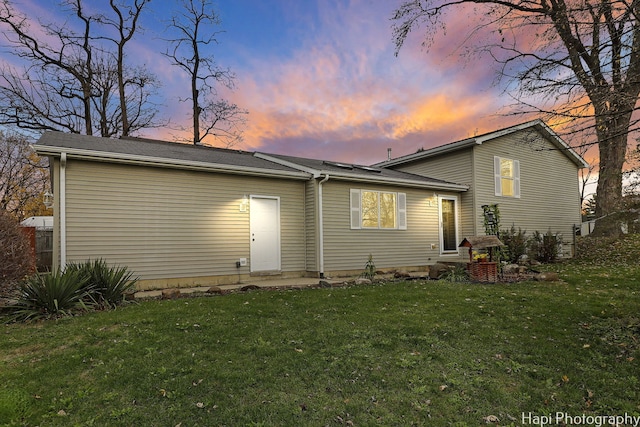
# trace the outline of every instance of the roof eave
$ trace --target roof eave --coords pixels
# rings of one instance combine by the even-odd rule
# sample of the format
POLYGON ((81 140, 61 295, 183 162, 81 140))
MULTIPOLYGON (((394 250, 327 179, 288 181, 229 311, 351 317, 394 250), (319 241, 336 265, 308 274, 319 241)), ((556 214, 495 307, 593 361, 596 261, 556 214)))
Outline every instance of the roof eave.
POLYGON ((417 152, 409 155, 386 161, 375 164, 374 166, 389 167, 435 156, 465 148, 480 144, 482 143, 472 138, 456 142, 447 144, 422 151, 417 152))
POLYGON ((299 164, 282 159, 281 158, 264 153, 258 152, 254 152, 253 155, 254 157, 269 161, 277 164, 301 171, 314 176, 317 177, 320 171, 314 168, 303 166, 299 164))
POLYGON ((399 178, 383 177, 367 176, 343 173, 338 173, 327 171, 320 171, 320 175, 329 175, 332 179, 343 180, 353 182, 358 182, 393 185, 401 185, 405 187, 418 188, 446 191, 461 192, 468 191, 469 187, 461 184, 436 182, 429 182, 399 178))
POLYGON ((589 167, 589 164, 577 153, 567 144, 545 123, 541 120, 536 120, 534 125, 539 127, 552 141, 553 144, 557 146, 560 150, 564 151, 567 156, 580 168, 584 168, 589 167))
POLYGON ((72 158, 95 161, 151 166, 189 170, 193 170, 255 176, 296 179, 307 180, 311 178, 310 174, 300 171, 289 171, 275 170, 252 167, 194 161, 170 159, 159 157, 145 156, 128 154, 104 152, 74 148, 56 147, 34 144, 33 149, 40 155, 53 156, 55 157, 65 153, 72 158))
POLYGON ((376 166, 386 167, 390 167, 455 151, 476 145, 481 145, 485 142, 503 136, 532 127, 536 127, 544 133, 559 149, 564 151, 567 156, 573 162, 580 168, 589 167, 588 163, 560 138, 555 133, 544 121, 537 119, 523 123, 483 135, 436 147, 398 158, 378 163, 376 166))
POLYGON ((253 154, 259 158, 275 162, 279 164, 293 168, 297 168, 310 174, 317 178, 324 176, 328 176, 332 179, 343 180, 353 182, 360 182, 381 184, 394 185, 401 185, 406 187, 419 188, 426 188, 434 190, 453 191, 459 192, 466 191, 470 188, 464 185, 451 183, 434 183, 408 179, 396 178, 371 175, 353 174, 346 172, 337 172, 332 170, 320 169, 305 166, 267 154, 257 152, 253 154))

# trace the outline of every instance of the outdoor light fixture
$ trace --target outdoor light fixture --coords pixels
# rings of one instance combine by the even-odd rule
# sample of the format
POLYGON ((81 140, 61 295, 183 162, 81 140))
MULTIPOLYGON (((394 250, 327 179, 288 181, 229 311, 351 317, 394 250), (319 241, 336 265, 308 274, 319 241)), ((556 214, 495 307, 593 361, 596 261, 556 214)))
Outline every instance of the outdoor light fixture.
POLYGON ((48 209, 52 207, 53 206, 54 198, 53 194, 51 193, 48 190, 44 193, 43 198, 43 202, 46 208, 48 209))
POLYGON ((487 223, 492 225, 495 224, 495 216, 493 212, 488 211, 486 214, 487 222, 487 223))
POLYGON ((499 223, 498 225, 499 220, 497 212, 497 205, 491 205, 493 206, 486 205, 482 206, 484 216, 486 232, 489 235, 497 235, 499 230, 498 229, 499 223))
POLYGON ((247 212, 248 210, 249 203, 249 199, 248 195, 245 194, 242 199, 239 207, 239 211, 242 212, 247 212))

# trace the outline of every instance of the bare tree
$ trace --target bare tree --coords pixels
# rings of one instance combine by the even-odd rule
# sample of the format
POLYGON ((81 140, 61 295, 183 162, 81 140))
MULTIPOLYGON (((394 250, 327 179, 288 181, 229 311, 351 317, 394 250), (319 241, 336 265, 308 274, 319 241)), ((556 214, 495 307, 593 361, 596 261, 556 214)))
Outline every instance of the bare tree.
POLYGON ((49 178, 47 159, 37 156, 31 148, 27 138, 18 134, 10 134, 0 131, 0 210, 8 212, 18 220, 31 216, 49 214, 43 204, 43 195, 48 188, 49 178))
POLYGON ((501 66, 501 76, 517 82, 519 90, 514 95, 521 104, 538 112, 547 113, 571 128, 571 132, 594 132, 599 150, 599 175, 597 187, 597 217, 604 218, 596 224, 595 234, 616 235, 620 233, 620 225, 614 214, 619 210, 622 200, 622 177, 630 130, 637 124, 633 115, 640 92, 640 25, 638 21, 640 2, 619 0, 586 0, 582 1, 548 0, 412 0, 402 4, 394 14, 394 39, 398 53, 411 30, 424 25, 426 32, 424 46, 428 46, 443 29, 447 12, 475 10, 475 23, 471 30, 474 37, 468 37, 465 42, 470 47, 475 39, 480 45, 474 47, 489 53, 501 66), (491 39, 480 36, 492 32, 491 39))
POLYGON ((144 7, 148 4, 150 0, 135 0, 133 6, 128 6, 120 4, 114 0, 110 0, 110 5, 116 15, 116 20, 105 20, 106 23, 114 26, 118 30, 119 39, 113 40, 117 47, 116 62, 117 66, 118 88, 122 128, 122 136, 128 136, 130 131, 130 125, 127 102, 126 83, 124 68, 125 50, 125 46, 132 38, 136 31, 138 20, 144 7))
POLYGON ((23 68, 5 66, 0 72, 0 123, 38 131, 49 130, 59 130, 90 135, 98 132, 103 136, 112 136, 154 126, 154 118, 157 111, 148 99, 158 86, 154 76, 147 71, 133 68, 128 69, 123 65, 125 44, 132 38, 136 28, 135 22, 147 0, 138 0, 132 9, 110 2, 118 17, 113 19, 97 14, 86 13, 82 0, 64 0, 62 5, 75 21, 62 23, 39 23, 37 30, 32 27, 36 22, 16 13, 9 0, 0 0, 0 27, 4 27, 5 43, 24 64, 23 68), (106 26, 114 26, 120 35, 118 39, 109 38, 100 32, 106 26), (114 53, 105 44, 105 40, 115 43, 118 52, 114 53), (118 93, 119 97, 114 99, 113 93, 118 93))
POLYGON ((100 132, 100 136, 104 137, 125 136, 124 117, 123 103, 127 116, 128 132, 135 131, 146 128, 155 127, 155 117, 157 110, 148 99, 151 92, 145 89, 151 87, 157 87, 158 83, 155 76, 142 67, 132 68, 126 68, 122 77, 119 73, 113 57, 104 57, 104 61, 96 64, 94 75, 94 82, 95 94, 92 98, 95 120, 100 132), (124 94, 125 98, 118 100, 119 89, 121 80, 125 89, 124 94))
POLYGON ((212 45, 217 44, 217 37, 220 32, 217 28, 221 23, 209 0, 182 0, 181 11, 172 18, 170 28, 177 35, 168 40, 172 48, 163 54, 188 75, 190 80, 190 96, 179 100, 191 102, 191 109, 193 138, 190 140, 195 144, 201 144, 207 137, 211 137, 227 146, 233 145, 242 139, 242 127, 245 123, 247 111, 223 99, 219 99, 216 85, 220 84, 230 89, 234 87, 235 75, 228 69, 220 67, 216 62, 213 54, 208 54, 212 45))
POLYGON ((79 132, 78 126, 82 123, 84 132, 89 135, 93 134, 93 126, 91 118, 91 104, 93 69, 92 63, 93 51, 89 38, 93 20, 89 17, 85 16, 79 0, 66 4, 75 8, 74 12, 82 24, 82 31, 78 33, 71 33, 68 27, 50 24, 42 27, 46 36, 56 40, 57 45, 51 45, 35 37, 26 17, 16 14, 10 4, 9 0, 2 0, 0 12, 0 24, 9 29, 5 33, 9 46, 13 48, 16 55, 27 62, 26 74, 14 69, 5 68, 2 72, 2 84, 0 91, 4 98, 0 107, 0 123, 41 130, 54 129, 61 127, 72 132, 79 132), (61 107, 59 112, 56 99, 60 101, 61 107))

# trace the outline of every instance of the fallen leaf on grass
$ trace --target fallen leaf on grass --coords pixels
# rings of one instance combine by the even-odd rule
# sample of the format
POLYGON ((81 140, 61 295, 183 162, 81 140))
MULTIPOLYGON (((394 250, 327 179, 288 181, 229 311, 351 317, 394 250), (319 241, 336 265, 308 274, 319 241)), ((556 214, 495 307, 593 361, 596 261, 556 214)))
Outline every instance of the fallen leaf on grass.
POLYGON ((497 417, 494 415, 489 415, 485 417, 483 417, 483 419, 485 422, 486 423, 498 423, 499 421, 498 417, 497 417))

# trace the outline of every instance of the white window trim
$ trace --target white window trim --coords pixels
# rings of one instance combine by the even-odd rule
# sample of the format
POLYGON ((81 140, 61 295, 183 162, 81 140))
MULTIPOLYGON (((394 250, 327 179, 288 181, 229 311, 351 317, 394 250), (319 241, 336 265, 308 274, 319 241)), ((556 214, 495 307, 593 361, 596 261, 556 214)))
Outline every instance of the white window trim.
MULTIPOLYGON (((350 189, 350 228, 354 230, 358 229, 371 230, 387 230, 391 231, 396 230, 407 230, 407 224, 406 193, 385 191, 362 189, 350 189), (361 197, 362 191, 374 192, 380 194, 396 194, 396 228, 370 227, 363 227, 362 224, 361 197)), ((379 203, 377 208, 380 208, 379 203)))
POLYGON ((452 250, 445 250, 444 247, 442 202, 444 200, 454 200, 455 237, 455 242, 459 242, 459 226, 460 228, 459 219, 459 198, 456 196, 443 195, 439 195, 438 198, 439 239, 440 254, 444 256, 455 256, 459 255, 459 249, 456 244, 456 248, 452 250))
POLYGON ((495 195, 498 196, 514 198, 521 198, 520 183, 520 169, 519 160, 510 159, 497 156, 494 156, 494 175, 495 195), (502 195, 502 190, 501 160, 509 160, 513 162, 513 177, 514 195, 512 196, 502 195))

